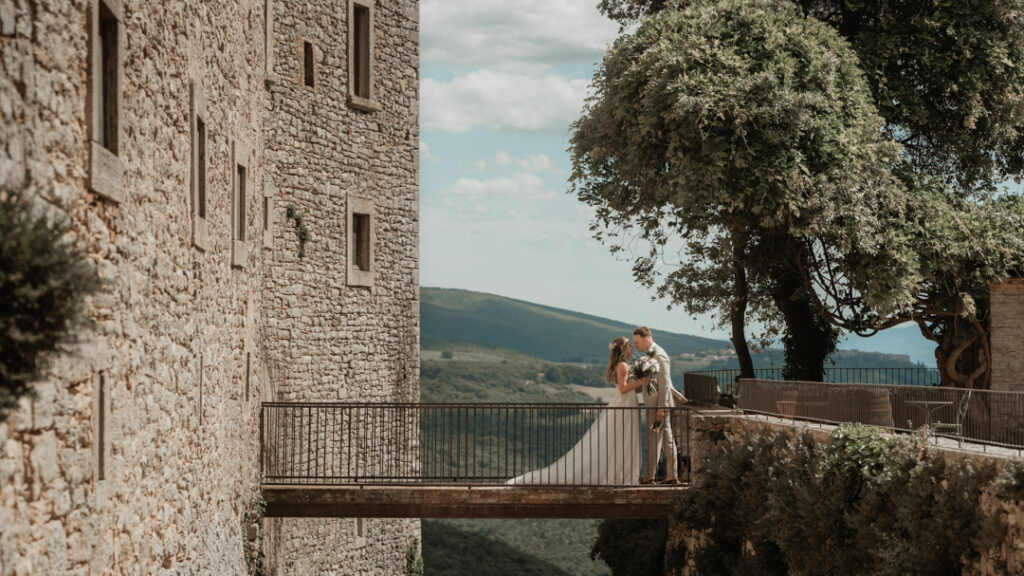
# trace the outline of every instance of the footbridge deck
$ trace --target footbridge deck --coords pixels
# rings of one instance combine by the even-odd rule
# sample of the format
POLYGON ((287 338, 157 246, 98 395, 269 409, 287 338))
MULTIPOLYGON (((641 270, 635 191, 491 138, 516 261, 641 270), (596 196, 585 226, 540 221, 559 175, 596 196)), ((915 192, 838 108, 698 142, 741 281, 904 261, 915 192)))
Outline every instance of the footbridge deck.
POLYGON ((392 485, 346 486, 272 485, 264 487, 264 497, 267 503, 266 517, 356 517, 391 518, 665 518, 675 494, 687 486, 639 486, 633 487, 571 486, 520 487, 492 486, 408 486, 392 485))
MULTIPOLYGON (((615 408, 594 404, 265 403, 262 407, 260 460, 267 517, 543 518, 664 518, 674 497, 688 485, 637 485, 646 449, 647 412, 639 408, 615 408), (506 485, 506 480, 539 470, 517 485, 506 485)), ((688 408, 675 408, 670 413, 670 424, 676 439, 680 480, 689 480, 688 408)))

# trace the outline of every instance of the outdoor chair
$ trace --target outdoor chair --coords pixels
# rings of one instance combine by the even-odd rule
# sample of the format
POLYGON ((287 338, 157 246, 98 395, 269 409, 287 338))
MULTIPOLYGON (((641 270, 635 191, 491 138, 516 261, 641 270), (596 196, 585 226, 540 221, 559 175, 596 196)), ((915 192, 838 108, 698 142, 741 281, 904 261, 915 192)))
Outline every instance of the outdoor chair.
POLYGON ((958 405, 956 420, 955 422, 935 422, 932 427, 934 433, 939 434, 943 433, 955 436, 959 441, 963 441, 963 429, 967 414, 971 395, 974 390, 968 390, 962 396, 958 405))

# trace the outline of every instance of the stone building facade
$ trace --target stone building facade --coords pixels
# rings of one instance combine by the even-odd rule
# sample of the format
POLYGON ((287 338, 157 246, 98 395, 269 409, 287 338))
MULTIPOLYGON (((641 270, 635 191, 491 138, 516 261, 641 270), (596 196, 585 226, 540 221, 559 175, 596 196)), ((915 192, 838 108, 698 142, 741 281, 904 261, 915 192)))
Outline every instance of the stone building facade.
MULTIPOLYGON (((70 0, 52 1, 0 0, 0 186, 28 198, 39 210, 65 220, 108 286, 86 304, 95 327, 82 335, 73 353, 56 358, 36 394, 0 425, 0 575, 57 574, 246 574, 246 517, 259 490, 259 408, 261 400, 413 400, 418 398, 418 7, 417 0, 310 2, 294 0, 70 0), (303 244, 288 208, 309 230, 303 244)), ((263 543, 269 574, 402 574, 405 553, 419 535, 418 521, 346 520, 267 521, 263 543)))

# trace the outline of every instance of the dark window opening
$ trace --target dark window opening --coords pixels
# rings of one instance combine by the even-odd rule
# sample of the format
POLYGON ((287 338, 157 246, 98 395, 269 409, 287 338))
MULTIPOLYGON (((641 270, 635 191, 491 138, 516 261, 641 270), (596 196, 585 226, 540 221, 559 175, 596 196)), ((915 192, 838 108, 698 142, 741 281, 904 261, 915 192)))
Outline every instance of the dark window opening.
POLYGON ((370 271, 370 216, 367 214, 353 214, 353 262, 358 270, 365 271, 370 271))
POLYGON ((97 413, 96 434, 97 452, 96 456, 97 460, 97 480, 104 480, 105 476, 105 456, 106 430, 106 377, 104 372, 100 372, 97 390, 97 413))
POLYGON ((245 386, 245 399, 248 400, 250 395, 250 386, 251 364, 251 353, 247 352, 246 357, 246 363, 245 386))
POLYGON ((364 98, 370 98, 370 56, 371 52, 370 39, 370 11, 368 7, 355 5, 353 12, 354 17, 353 28, 353 52, 352 56, 354 77, 353 90, 355 95, 364 98))
POLYGON ((205 123, 202 119, 197 117, 196 133, 197 143, 197 200, 197 215, 201 218, 205 219, 207 215, 206 188, 206 127, 205 123))
POLYGON ((99 7, 99 26, 100 76, 97 80, 99 85, 100 129, 97 135, 99 143, 114 154, 118 155, 118 128, 119 116, 117 90, 119 80, 118 75, 118 21, 102 1, 99 7))
POLYGON ((237 217, 236 229, 237 233, 237 240, 244 242, 246 237, 246 214, 245 210, 246 204, 246 169, 243 165, 238 165, 237 170, 237 184, 238 188, 236 213, 237 217))
POLYGON ((313 87, 314 85, 314 70, 313 68, 314 64, 313 47, 310 42, 304 42, 304 82, 306 86, 313 87))

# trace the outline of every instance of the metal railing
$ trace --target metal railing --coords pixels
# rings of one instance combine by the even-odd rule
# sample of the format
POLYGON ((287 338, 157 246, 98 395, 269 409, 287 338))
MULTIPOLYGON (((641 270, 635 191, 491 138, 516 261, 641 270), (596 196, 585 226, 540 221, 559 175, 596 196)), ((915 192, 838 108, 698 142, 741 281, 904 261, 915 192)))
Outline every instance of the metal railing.
MULTIPOLYGON (((545 473, 533 475, 528 483, 536 485, 634 485, 641 474, 627 463, 646 457, 646 410, 642 408, 614 408, 592 404, 477 404, 355 403, 298 403, 276 402, 262 404, 260 427, 261 443, 260 462, 265 484, 500 484, 528 472, 547 468, 545 473)), ((684 407, 671 409, 672 426, 676 441, 682 480, 689 479, 689 410, 684 407)))
POLYGON ((754 379, 741 379, 736 396, 737 408, 749 413, 758 413, 789 419, 829 424, 860 423, 879 426, 892 430, 910 432, 926 426, 932 434, 959 440, 1020 449, 1024 444, 1024 392, 1007 392, 940 387, 863 384, 844 384, 754 379))
MULTIPOLYGON (((941 382, 941 376, 938 368, 916 367, 892 367, 860 368, 830 367, 825 369, 825 381, 831 383, 853 383, 922 386, 938 386, 941 382)), ((741 373, 739 369, 717 369, 686 372, 684 376, 687 398, 716 403, 719 394, 734 395, 737 380, 741 373), (707 377, 714 378, 718 388, 717 394, 712 392, 707 377), (694 394, 691 394, 691 380, 694 386, 694 394), (705 378, 694 378, 698 376, 705 378)), ((785 380, 782 368, 755 369, 755 378, 766 380, 785 380)))

